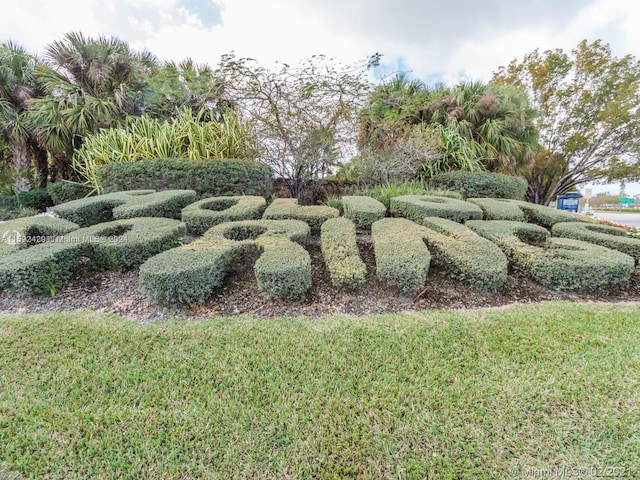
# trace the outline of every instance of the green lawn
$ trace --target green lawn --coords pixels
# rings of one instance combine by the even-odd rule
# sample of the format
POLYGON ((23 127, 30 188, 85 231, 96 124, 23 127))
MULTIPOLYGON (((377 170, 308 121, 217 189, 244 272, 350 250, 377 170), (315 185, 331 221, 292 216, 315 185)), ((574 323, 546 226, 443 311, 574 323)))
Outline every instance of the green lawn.
POLYGON ((640 305, 582 305, 551 303, 539 305, 465 312, 432 312, 352 318, 258 320, 246 318, 142 324, 89 312, 0 317, 0 478, 102 479, 281 478, 437 478, 523 478, 587 468, 589 476, 613 467, 626 478, 638 478, 640 461, 640 305))

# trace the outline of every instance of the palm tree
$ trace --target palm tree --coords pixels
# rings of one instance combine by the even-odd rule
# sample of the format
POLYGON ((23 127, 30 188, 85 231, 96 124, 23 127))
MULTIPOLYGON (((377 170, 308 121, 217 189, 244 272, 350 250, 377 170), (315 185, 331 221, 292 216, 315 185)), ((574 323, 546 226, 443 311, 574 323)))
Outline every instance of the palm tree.
POLYGON ((36 76, 38 60, 21 47, 11 42, 0 45, 0 134, 8 145, 10 162, 14 172, 14 182, 13 189, 16 193, 30 189, 29 173, 34 159, 40 176, 39 183, 45 186, 47 179, 47 153, 39 147, 35 141, 30 117, 29 106, 34 99, 42 95, 43 91, 36 76))
POLYGON ((34 101, 32 107, 38 141, 52 153, 57 167, 65 178, 70 175, 69 166, 74 150, 80 147, 85 136, 105 128, 121 124, 128 114, 133 114, 137 93, 141 90, 145 76, 157 62, 149 52, 137 53, 131 50, 127 43, 112 37, 89 38, 79 33, 69 33, 62 40, 54 42, 47 48, 44 57, 46 64, 37 67, 37 74, 44 86, 47 96, 34 101))

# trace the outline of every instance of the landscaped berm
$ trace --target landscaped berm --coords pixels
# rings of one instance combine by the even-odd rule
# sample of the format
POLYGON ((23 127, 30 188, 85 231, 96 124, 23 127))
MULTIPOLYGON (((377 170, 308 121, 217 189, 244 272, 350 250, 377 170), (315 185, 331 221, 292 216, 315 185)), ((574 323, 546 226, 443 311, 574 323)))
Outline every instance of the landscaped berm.
POLYGON ((591 479, 607 472, 634 479, 640 472, 640 435, 638 418, 640 347, 640 240, 590 218, 515 200, 488 198, 458 199, 427 194, 391 197, 388 208, 370 196, 344 196, 342 211, 325 205, 302 206, 293 198, 268 201, 254 194, 198 198, 195 190, 121 191, 65 202, 53 207, 54 216, 27 217, 0 223, 0 307, 0 479, 163 478, 525 478, 553 468, 567 468, 591 479), (586 300, 617 302, 607 305, 579 304, 586 300))

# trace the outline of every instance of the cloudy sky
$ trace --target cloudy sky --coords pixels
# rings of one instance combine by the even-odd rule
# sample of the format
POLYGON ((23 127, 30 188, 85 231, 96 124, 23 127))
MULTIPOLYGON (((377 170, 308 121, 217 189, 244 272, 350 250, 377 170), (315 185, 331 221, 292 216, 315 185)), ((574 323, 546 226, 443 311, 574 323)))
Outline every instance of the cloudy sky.
POLYGON ((11 40, 34 52, 41 52, 47 44, 72 31, 80 31, 87 35, 113 35, 128 42, 136 49, 147 49, 163 60, 180 60, 189 57, 215 66, 222 54, 234 51, 238 56, 255 58, 266 66, 278 60, 292 63, 315 54, 324 53, 345 63, 361 62, 377 51, 383 55, 379 74, 403 71, 428 82, 443 81, 452 84, 461 79, 488 80, 497 68, 537 48, 542 50, 560 48, 568 51, 584 39, 594 40, 599 38, 610 44, 615 55, 631 54, 640 59, 640 0, 434 0, 24 0, 3 2, 0 20, 0 41, 11 40))

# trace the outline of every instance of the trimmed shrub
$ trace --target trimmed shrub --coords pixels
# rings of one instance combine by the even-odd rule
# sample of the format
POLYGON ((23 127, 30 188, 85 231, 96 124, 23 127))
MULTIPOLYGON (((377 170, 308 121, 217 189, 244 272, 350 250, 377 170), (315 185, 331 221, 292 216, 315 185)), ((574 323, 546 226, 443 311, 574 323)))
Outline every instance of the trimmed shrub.
POLYGON ((470 219, 482 219, 482 210, 477 206, 464 201, 450 198, 422 195, 409 195, 391 198, 390 205, 390 210, 391 214, 411 220, 417 223, 421 223, 423 218, 428 217, 437 217, 449 219, 458 222, 463 222, 470 219))
POLYGON ((343 196, 342 201, 344 212, 344 216, 354 222, 356 228, 369 229, 374 222, 385 217, 386 211, 386 207, 379 201, 367 196, 343 196))
POLYGON ((175 219, 180 219, 182 210, 188 205, 196 201, 196 195, 194 191, 190 190, 169 190, 165 191, 142 195, 134 195, 129 198, 126 203, 118 206, 113 209, 113 215, 115 219, 122 219, 142 217, 159 217, 175 219))
POLYGON ((293 219, 302 221, 308 224, 312 230, 319 231, 322 224, 327 220, 331 218, 335 218, 339 216, 339 211, 334 208, 326 206, 299 206, 296 198, 280 198, 274 200, 265 211, 262 219, 281 220, 293 219))
POLYGON ((57 182, 49 183, 46 188, 55 206, 66 202, 83 198, 87 196, 91 193, 91 189, 89 186, 82 184, 62 180, 57 182))
POLYGON ((53 206, 53 202, 46 188, 37 188, 27 191, 18 193, 16 196, 18 203, 21 207, 28 208, 32 208, 40 212, 44 212, 48 207, 53 206))
POLYGON ((326 266, 331 278, 332 284, 337 288, 345 288, 355 290, 366 282, 366 266, 360 257, 356 239, 356 228, 352 221, 344 217, 328 219, 321 227, 321 248, 326 266))
POLYGON ((160 190, 183 189, 195 191, 198 197, 252 195, 265 195, 269 193, 273 182, 273 172, 270 167, 254 161, 244 160, 205 160, 171 159, 157 159, 123 163, 111 163, 100 168, 97 173, 99 183, 105 194, 125 190, 148 189, 160 190))
POLYGON ((187 190, 170 190, 156 193, 152 190, 139 190, 133 191, 120 192, 79 199, 55 206, 52 211, 61 217, 79 224, 82 228, 119 219, 142 217, 160 217, 180 219, 182 209, 187 205, 195 201, 195 192, 187 190))
POLYGON ((194 235, 202 235, 210 228, 221 223, 228 222, 255 219, 260 219, 266 207, 266 201, 263 197, 253 196, 235 196, 233 197, 217 197, 209 198, 190 204, 182 210, 182 221, 186 224, 188 232, 194 235))
POLYGON ((182 237, 186 230, 185 225, 180 221, 164 218, 134 218, 104 223, 76 230, 65 237, 65 243, 83 243, 89 246, 88 254, 91 258, 93 264, 99 268, 118 271, 123 271, 138 267, 149 258, 161 252, 180 245, 182 237))
POLYGON ((0 257, 0 286, 9 290, 20 296, 28 296, 34 294, 44 295, 48 294, 52 295, 66 284, 71 277, 81 257, 88 247, 84 245, 62 242, 60 243, 47 243, 41 244, 0 257))
POLYGON ((518 206, 525 213, 527 222, 539 225, 550 230, 554 224, 564 222, 598 223, 595 219, 574 213, 554 208, 522 201, 510 200, 510 202, 518 206))
POLYGON ((430 264, 431 258, 430 253, 422 239, 424 228, 408 220, 401 218, 384 218, 372 224, 372 234, 378 279, 385 282, 391 287, 399 289, 403 294, 412 295, 418 292, 424 287, 430 264))
POLYGON ((494 198, 502 198, 519 200, 523 200, 528 187, 526 179, 520 177, 488 172, 455 171, 438 174, 431 179, 432 186, 439 188, 460 191, 464 198, 481 198, 485 197, 494 198))
POLYGON ((556 223, 552 228, 552 234, 555 236, 575 239, 603 246, 626 254, 634 258, 636 265, 640 265, 640 239, 629 237, 625 229, 612 226, 580 223, 574 222, 556 223))
POLYGON ((467 202, 472 203, 482 208, 484 220, 505 220, 523 222, 526 220, 526 216, 522 209, 517 205, 507 200, 490 198, 468 198, 467 202))
POLYGON ((453 277, 477 290, 496 290, 507 280, 508 264, 507 258, 497 245, 477 234, 465 226, 446 219, 434 217, 428 217, 423 220, 423 225, 426 227, 422 235, 432 256, 432 261, 446 271, 453 277))
POLYGON ((555 289, 583 289, 617 285, 628 281, 635 265, 634 259, 627 255, 604 247, 572 239, 558 238, 549 238, 549 232, 539 226, 517 222, 501 221, 469 221, 467 226, 482 236, 496 243, 503 251, 514 269, 543 285, 555 289))
POLYGON ((53 237, 64 235, 79 228, 77 224, 61 219, 48 216, 34 216, 21 218, 0 223, 0 256, 5 255, 38 243, 42 243, 46 241, 51 241, 53 237))
POLYGON ((219 224, 211 228, 199 239, 190 244, 160 254, 150 259, 140 267, 139 289, 152 301, 203 303, 211 294, 213 290, 221 285, 229 267, 232 256, 255 250, 261 254, 253 267, 259 288, 272 298, 293 298, 307 291, 311 285, 311 261, 308 253, 301 245, 306 243, 310 228, 305 223, 294 220, 270 221, 260 219, 219 224))

